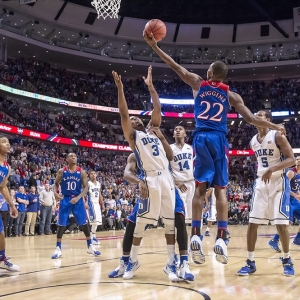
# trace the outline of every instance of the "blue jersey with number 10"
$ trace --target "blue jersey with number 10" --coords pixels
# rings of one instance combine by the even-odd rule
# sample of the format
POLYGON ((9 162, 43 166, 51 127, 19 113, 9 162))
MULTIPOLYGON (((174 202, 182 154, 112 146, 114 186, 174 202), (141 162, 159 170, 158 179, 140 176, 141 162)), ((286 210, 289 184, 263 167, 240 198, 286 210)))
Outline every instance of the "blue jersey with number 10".
POLYGON ((230 106, 229 102, 228 97, 229 86, 221 82, 215 81, 210 81, 203 80, 200 85, 199 91, 195 99, 195 103, 194 112, 196 127, 196 132, 201 131, 219 131, 227 134, 227 114, 229 110, 230 106))
POLYGON ((63 172, 61 184, 61 193, 65 196, 69 197, 73 196, 77 196, 81 193, 82 187, 81 172, 81 168, 79 167, 73 172, 71 172, 67 167, 63 167, 63 172))

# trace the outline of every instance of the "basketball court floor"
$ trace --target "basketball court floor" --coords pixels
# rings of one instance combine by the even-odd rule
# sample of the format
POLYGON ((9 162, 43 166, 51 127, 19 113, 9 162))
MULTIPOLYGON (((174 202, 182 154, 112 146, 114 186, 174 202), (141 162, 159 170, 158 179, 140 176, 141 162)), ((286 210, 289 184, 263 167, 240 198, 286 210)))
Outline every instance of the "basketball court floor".
MULTIPOLYGON (((131 280, 125 281, 121 278, 117 279, 110 279, 106 275, 118 265, 122 243, 123 231, 98 232, 97 236, 101 242, 99 248, 102 254, 98 259, 86 254, 86 244, 83 233, 64 235, 63 242, 63 255, 61 259, 55 260, 50 259, 55 245, 55 236, 44 236, 13 238, 7 239, 7 253, 21 269, 21 273, 12 273, 0 269, 0 298, 9 300, 16 299, 69 299, 76 300, 95 299, 106 300, 111 299, 122 300, 175 299, 190 300, 202 299, 209 300, 226 300, 230 299, 243 300, 258 300, 262 299, 283 300, 300 299, 300 247, 291 244, 291 255, 294 262, 296 277, 286 277, 282 275, 283 271, 282 265, 279 259, 281 253, 276 253, 268 247, 267 242, 275 232, 275 228, 270 226, 262 226, 259 231, 256 254, 257 272, 251 276, 240 277, 235 274, 240 267, 244 266, 246 253, 246 232, 247 226, 230 226, 231 238, 229 246, 229 265, 222 265, 215 261, 213 252, 214 238, 216 227, 212 227, 212 237, 204 237, 203 243, 206 256, 206 264, 199 266, 190 263, 191 271, 195 276, 195 281, 190 284, 184 282, 178 283, 171 283, 163 271, 166 260, 166 249, 163 229, 152 229, 147 231, 138 257, 141 265, 131 280)), ((290 227, 291 235, 297 231, 297 227, 290 227)))

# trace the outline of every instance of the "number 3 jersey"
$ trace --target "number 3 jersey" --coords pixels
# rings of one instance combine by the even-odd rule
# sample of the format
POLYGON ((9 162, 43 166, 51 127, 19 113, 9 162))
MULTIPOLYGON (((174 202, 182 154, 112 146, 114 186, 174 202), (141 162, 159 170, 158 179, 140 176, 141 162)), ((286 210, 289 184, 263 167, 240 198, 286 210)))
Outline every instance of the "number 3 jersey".
MULTIPOLYGON (((258 133, 253 137, 250 142, 250 146, 255 153, 256 159, 257 157, 258 165, 257 176, 261 176, 265 173, 267 169, 276 165, 285 159, 284 158, 279 148, 276 143, 276 135, 277 131, 273 130, 269 130, 264 138, 260 143, 258 140, 258 133)), ((283 170, 277 171, 272 173, 272 176, 281 174, 285 172, 284 168, 283 170)))
POLYGON ((77 196, 81 193, 82 187, 81 172, 81 168, 79 167, 73 172, 72 172, 67 168, 69 167, 63 167, 63 172, 61 184, 61 192, 65 197, 77 196))
POLYGON ((166 153, 162 144, 159 138, 155 134, 151 133, 147 133, 140 131, 135 130, 135 146, 134 153, 137 161, 137 165, 140 170, 140 178, 144 178, 147 176, 147 172, 157 171, 162 170, 168 170, 169 166, 169 162, 166 156, 166 153))
POLYGON ((193 172, 193 150, 191 146, 187 144, 184 144, 182 148, 179 148, 175 143, 170 145, 170 146, 173 150, 174 158, 170 163, 173 173, 175 179, 184 182, 189 181, 194 179, 193 172))
POLYGON ((196 128, 195 131, 219 131, 227 134, 227 114, 229 110, 230 106, 229 102, 228 97, 229 86, 219 81, 203 80, 200 85, 199 91, 195 99, 195 105, 194 112, 196 128))

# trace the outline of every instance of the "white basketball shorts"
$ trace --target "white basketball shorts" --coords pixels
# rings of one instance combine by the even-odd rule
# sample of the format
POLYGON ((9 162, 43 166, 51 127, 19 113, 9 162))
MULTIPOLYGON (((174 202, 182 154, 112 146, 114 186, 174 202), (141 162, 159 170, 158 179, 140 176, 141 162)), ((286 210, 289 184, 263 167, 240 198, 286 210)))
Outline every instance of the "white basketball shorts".
POLYGON ((283 173, 281 176, 275 176, 270 178, 269 183, 265 184, 259 176, 254 183, 253 193, 251 201, 250 210, 249 222, 257 224, 268 224, 270 220, 272 225, 289 225, 289 209, 290 187, 288 179, 283 173))
POLYGON ((149 199, 139 199, 139 207, 137 215, 137 222, 156 225, 160 216, 164 219, 164 223, 172 225, 174 224, 175 195, 175 188, 173 179, 171 173, 167 170, 158 170, 160 171, 147 172, 146 183, 149 193, 149 199))
POLYGON ((185 217, 186 223, 191 223, 192 217, 192 200, 194 195, 195 189, 195 181, 193 180, 183 183, 186 185, 187 189, 187 191, 183 193, 177 188, 179 194, 184 203, 186 213, 185 217))
POLYGON ((97 223, 98 225, 102 225, 102 215, 101 208, 99 203, 94 203, 90 201, 88 202, 89 208, 87 211, 87 212, 89 219, 90 223, 97 223))

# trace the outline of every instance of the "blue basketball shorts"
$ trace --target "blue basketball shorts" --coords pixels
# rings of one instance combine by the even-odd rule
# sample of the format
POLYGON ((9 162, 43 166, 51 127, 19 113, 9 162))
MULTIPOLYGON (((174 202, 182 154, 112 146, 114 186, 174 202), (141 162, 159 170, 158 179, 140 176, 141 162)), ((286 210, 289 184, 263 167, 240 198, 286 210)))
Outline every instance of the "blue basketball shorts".
MULTIPOLYGON (((143 213, 143 211, 148 209, 148 205, 149 203, 148 199, 139 199, 136 203, 131 214, 127 217, 128 221, 133 222, 131 223, 136 223, 138 213, 143 213)), ((176 187, 175 189, 175 213, 180 213, 184 215, 185 217, 185 208, 183 200, 182 200, 178 191, 176 187)))
POLYGON ((210 132, 203 131, 195 133, 193 141, 194 161, 194 177, 197 183, 207 183, 208 187, 218 186, 222 187, 226 187, 228 183, 228 165, 229 161, 228 142, 224 133, 215 131, 216 132, 210 132))
POLYGON ((72 213, 78 225, 80 226, 84 225, 88 223, 88 219, 85 207, 83 198, 82 198, 75 204, 69 203, 72 199, 72 197, 66 197, 66 196, 60 201, 58 217, 58 222, 56 223, 60 226, 66 226, 70 223, 68 222, 69 218, 69 215, 72 213))
POLYGON ((290 221, 293 222, 293 218, 295 217, 296 219, 300 220, 300 202, 298 200, 291 196, 290 199, 290 221))

